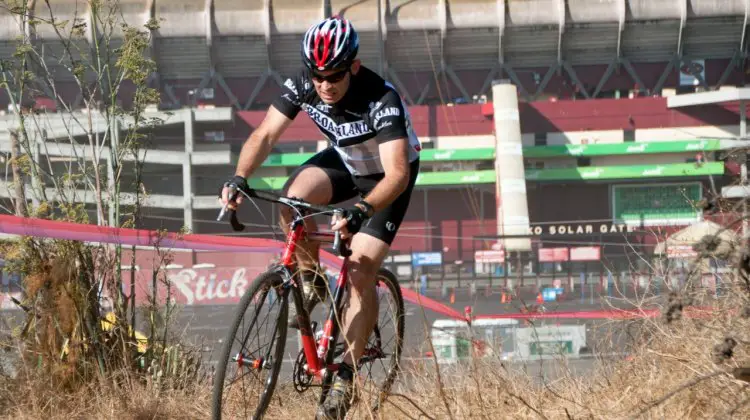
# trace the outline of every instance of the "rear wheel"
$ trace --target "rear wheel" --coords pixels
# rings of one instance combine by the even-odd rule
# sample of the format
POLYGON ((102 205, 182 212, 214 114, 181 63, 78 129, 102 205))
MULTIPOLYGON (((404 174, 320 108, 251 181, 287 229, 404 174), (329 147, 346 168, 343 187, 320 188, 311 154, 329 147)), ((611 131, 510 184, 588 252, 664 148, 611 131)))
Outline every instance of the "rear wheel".
MULTIPOLYGON (((396 278, 389 270, 380 269, 377 275, 378 318, 375 326, 357 366, 359 401, 366 404, 366 409, 374 412, 380 408, 387 397, 393 384, 397 378, 400 370, 400 360, 404 339, 404 305, 400 287, 396 278)), ((335 359, 339 361, 344 353, 345 343, 342 337, 330 359, 335 359)), ((325 377, 323 391, 319 401, 321 405, 325 400, 333 375, 329 374, 325 377)))
POLYGON ((363 400, 368 401, 373 411, 377 410, 382 406, 399 374, 400 368, 400 360, 404 339, 405 318, 404 311, 404 304, 400 286, 395 276, 389 270, 381 269, 378 274, 378 293, 379 309, 378 320, 369 340, 364 353, 358 364, 359 379, 365 379, 360 395, 363 400))
POLYGON ((235 319, 231 326, 219 358, 213 388, 213 419, 261 418, 270 403, 283 360, 287 328, 288 304, 288 292, 283 287, 282 277, 277 272, 269 271, 258 276, 238 304, 235 319))

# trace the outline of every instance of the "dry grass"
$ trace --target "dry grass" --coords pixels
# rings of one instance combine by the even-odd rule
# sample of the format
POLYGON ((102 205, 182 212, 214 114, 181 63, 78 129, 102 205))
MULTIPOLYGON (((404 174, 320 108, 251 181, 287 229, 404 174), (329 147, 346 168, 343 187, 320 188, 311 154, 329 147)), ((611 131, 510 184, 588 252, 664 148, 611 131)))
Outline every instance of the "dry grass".
MULTIPOLYGON (((557 370, 555 380, 541 381, 517 369, 500 367, 477 360, 461 375, 452 375, 443 390, 451 413, 442 408, 441 393, 436 386, 435 375, 426 369, 407 393, 415 403, 428 410, 432 418, 597 418, 616 419, 639 418, 750 418, 750 393, 747 383, 734 377, 745 373, 739 367, 750 366, 748 352, 750 320, 740 309, 746 307, 746 299, 737 294, 732 297, 712 302, 697 296, 693 300, 696 305, 712 304, 714 312, 689 312, 692 316, 667 323, 663 318, 637 321, 639 334, 631 341, 630 357, 618 360, 598 360, 594 373, 581 377, 571 374, 564 361, 556 361, 548 370, 557 370)), ((626 321, 610 323, 610 328, 622 330, 626 321)), ((418 411, 406 408, 411 418, 418 418, 418 411)))
MULTIPOLYGON (((592 373, 583 376, 575 375, 564 361, 533 362, 524 369, 477 358, 459 373, 443 371, 439 383, 433 362, 410 367, 381 412, 373 414, 360 404, 350 418, 514 419, 519 418, 565 419, 692 418, 750 418, 750 392, 747 382, 736 378, 747 374, 737 369, 750 365, 750 316, 746 294, 738 292, 720 300, 711 300, 698 296, 691 299, 694 305, 711 305, 714 311, 695 314, 685 311, 680 319, 668 321, 663 318, 636 321, 637 336, 631 337, 629 358, 598 360, 592 373), (547 372, 554 371, 554 380, 541 380, 531 373, 534 363, 547 363, 547 372)), ((3 418, 37 419, 44 418, 204 419, 210 417, 210 384, 201 384, 178 391, 152 392, 153 387, 119 378, 88 385, 74 391, 63 392, 52 388, 44 378, 25 377, 14 382, 0 380, 0 413, 3 418)), ((312 418, 315 396, 313 390, 301 395, 281 385, 275 395, 267 418, 312 418)), ((628 320, 609 323, 611 330, 624 331, 628 320)))
POLYGON ((99 383, 91 383, 72 392, 62 392, 52 387, 41 378, 14 381, 0 380, 0 418, 17 419, 121 419, 179 419, 208 418, 210 412, 209 399, 205 392, 205 387, 160 394, 147 385, 129 382, 115 386, 114 382, 122 382, 122 378, 110 378, 99 383))

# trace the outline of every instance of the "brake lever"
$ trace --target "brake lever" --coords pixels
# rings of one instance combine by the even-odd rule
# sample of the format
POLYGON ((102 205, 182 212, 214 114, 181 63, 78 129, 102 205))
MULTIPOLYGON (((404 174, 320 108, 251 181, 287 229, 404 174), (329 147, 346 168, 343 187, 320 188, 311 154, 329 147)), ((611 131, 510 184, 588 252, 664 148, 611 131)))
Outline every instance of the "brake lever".
MULTIPOLYGON (((227 187, 229 187, 231 192, 230 192, 227 203, 223 206, 216 220, 218 222, 222 221, 222 220, 229 209, 229 202, 236 200, 239 193, 238 189, 232 183, 227 187)), ((221 199, 221 194, 219 196, 221 199)))
POLYGON ((216 220, 218 222, 222 221, 226 214, 229 209, 228 204, 225 204, 220 211, 218 216, 216 220))
MULTIPOLYGON (((334 240, 332 248, 333 248, 334 252, 339 253, 340 253, 341 249, 341 235, 339 230, 337 230, 334 234, 334 240)), ((340 210, 336 210, 335 212, 334 210, 334 216, 337 222, 343 215, 343 214, 340 210)))
MULTIPOLYGON (((351 255, 351 250, 349 249, 342 243, 340 231, 336 230, 334 234, 333 251, 337 254, 343 257, 347 257, 351 255)), ((334 216, 338 220, 343 217, 343 212, 340 210, 334 210, 334 216)))

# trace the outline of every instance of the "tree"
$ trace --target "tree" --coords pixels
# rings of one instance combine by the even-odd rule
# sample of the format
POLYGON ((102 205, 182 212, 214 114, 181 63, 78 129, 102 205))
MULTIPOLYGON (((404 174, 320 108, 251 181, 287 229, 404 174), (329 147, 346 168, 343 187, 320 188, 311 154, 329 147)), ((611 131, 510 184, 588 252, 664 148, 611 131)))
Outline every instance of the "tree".
MULTIPOLYGON (((148 55, 153 32, 159 28, 154 19, 144 23, 124 22, 119 0, 78 1, 63 7, 46 1, 0 0, 0 7, 13 17, 17 25, 16 48, 12 58, 0 61, 0 86, 10 98, 11 154, 8 164, 13 175, 11 199, 15 215, 53 219, 118 227, 137 225, 145 189, 140 175, 150 131, 162 122, 154 106, 159 103, 159 93, 147 83, 157 67, 148 55), (74 85, 77 97, 72 99, 63 91, 74 85), (125 93, 129 85, 132 95, 125 93)), ((72 241, 44 241, 25 238, 5 246, 4 252, 11 268, 25 275, 25 286, 30 309, 27 329, 31 344, 40 347, 49 364, 63 352, 76 372, 88 373, 92 364, 101 372, 132 364, 135 323, 135 287, 127 294, 123 292, 121 267, 122 250, 120 245, 89 245, 72 241), (102 297, 107 294, 111 297, 116 326, 105 333, 102 329, 102 297)))

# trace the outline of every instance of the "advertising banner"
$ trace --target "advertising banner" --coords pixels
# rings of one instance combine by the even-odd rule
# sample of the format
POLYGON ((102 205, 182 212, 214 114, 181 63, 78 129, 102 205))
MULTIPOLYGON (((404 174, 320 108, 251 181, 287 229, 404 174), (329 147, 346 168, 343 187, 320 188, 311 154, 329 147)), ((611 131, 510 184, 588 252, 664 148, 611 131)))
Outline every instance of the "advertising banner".
POLYGON ((422 253, 412 253, 412 265, 416 267, 417 266, 433 266, 442 264, 442 254, 439 252, 426 252, 422 253))
POLYGON ((568 261, 569 257, 569 249, 566 247, 559 248, 539 248, 538 258, 539 262, 559 262, 568 261))
POLYGON ((475 252, 475 263, 496 263, 500 264, 504 263, 505 259, 505 250, 480 250, 475 252))
POLYGON ((570 247, 570 261, 596 261, 600 260, 601 248, 596 246, 591 247, 570 247))

